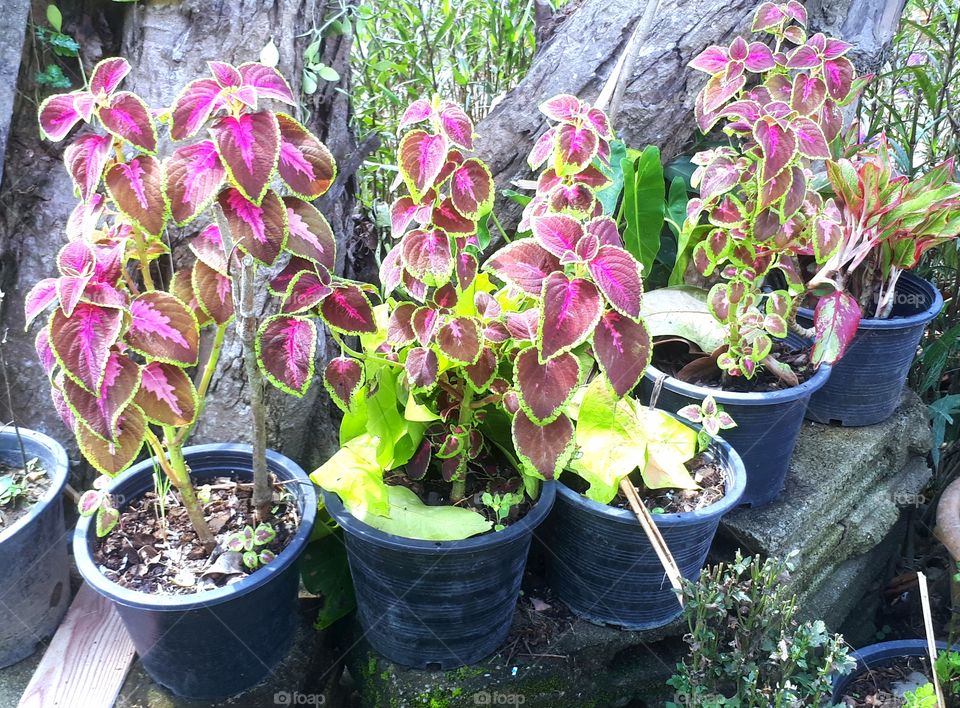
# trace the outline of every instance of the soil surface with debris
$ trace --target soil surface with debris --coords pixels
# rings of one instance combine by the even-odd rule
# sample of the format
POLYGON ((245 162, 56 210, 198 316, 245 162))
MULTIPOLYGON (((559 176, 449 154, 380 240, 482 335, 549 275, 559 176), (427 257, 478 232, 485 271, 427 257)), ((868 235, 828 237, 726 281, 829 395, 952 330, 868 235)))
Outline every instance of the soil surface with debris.
POLYGON ((0 531, 11 526, 28 514, 33 506, 42 498, 49 488, 52 481, 37 459, 37 457, 27 461, 26 467, 11 466, 0 464, 0 531))
MULTIPOLYGON (((681 338, 670 338, 656 342, 653 353, 652 364, 659 370, 684 382, 733 393, 768 392, 791 388, 764 367, 758 367, 758 373, 752 378, 724 375, 716 363, 716 358, 699 350, 695 345, 681 338)), ((795 347, 784 341, 774 341, 772 354, 779 362, 789 365, 797 377, 799 383, 804 383, 816 373, 809 361, 809 350, 795 347)))
POLYGON ((903 694, 903 690, 897 690, 898 684, 917 685, 919 676, 930 677, 930 663, 925 657, 903 657, 888 664, 865 671, 856 676, 843 693, 840 704, 849 708, 896 708, 906 705, 906 701, 898 693, 903 694))
MULTIPOLYGON (((203 504, 205 517, 219 544, 209 553, 200 542, 189 520, 186 509, 172 489, 161 499, 154 490, 134 501, 122 512, 117 526, 100 542, 94 553, 94 560, 107 578, 126 588, 145 593, 170 595, 195 593, 235 583, 254 572, 244 565, 241 552, 225 550, 226 538, 248 526, 256 527, 259 523, 252 504, 253 484, 239 482, 229 477, 217 477, 207 484, 197 486, 197 493, 203 504)), ((274 499, 278 500, 269 523, 277 533, 273 540, 256 550, 268 549, 278 556, 296 534, 300 520, 295 498, 274 481, 274 499)))
MULTIPOLYGON (((723 498, 726 493, 726 473, 723 466, 704 451, 685 464, 693 479, 701 488, 692 490, 672 489, 648 489, 641 481, 637 488, 638 494, 652 514, 688 512, 705 508, 723 498)), ((575 491, 584 494, 589 484, 574 472, 563 472, 562 482, 575 491)), ((610 506, 627 510, 631 509, 628 501, 619 490, 617 496, 610 502, 610 506)))

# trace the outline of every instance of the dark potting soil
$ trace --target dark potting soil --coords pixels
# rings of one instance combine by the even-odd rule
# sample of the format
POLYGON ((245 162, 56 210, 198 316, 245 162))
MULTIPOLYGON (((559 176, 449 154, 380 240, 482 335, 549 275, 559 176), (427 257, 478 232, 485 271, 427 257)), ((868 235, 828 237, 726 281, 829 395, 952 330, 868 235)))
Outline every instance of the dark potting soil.
MULTIPOLYGON (((508 517, 498 521, 496 512, 482 501, 483 492, 488 492, 502 494, 523 491, 523 481, 514 474, 507 478, 492 470, 495 466, 491 465, 487 467, 471 466, 468 474, 464 499, 454 505, 450 500, 451 484, 436 476, 435 470, 430 470, 424 478, 419 480, 411 480, 401 471, 388 472, 383 479, 387 485, 403 486, 414 492, 424 504, 431 506, 455 505, 478 512, 491 522, 508 526, 522 518, 533 507, 533 503, 526 494, 522 503, 513 506, 508 517)), ((486 533, 496 532, 492 530, 486 533)))
POLYGON ((848 686, 841 697, 842 705, 852 708, 896 708, 906 705, 905 700, 894 692, 895 684, 905 682, 914 683, 910 678, 911 674, 918 673, 930 677, 929 661, 923 657, 904 657, 858 674, 848 686))
MULTIPOLYGON (((121 513, 119 523, 108 535, 99 541, 93 559, 107 578, 126 588, 152 594, 178 595, 195 593, 235 583, 253 572, 242 562, 242 553, 224 550, 226 539, 246 526, 256 527, 259 523, 252 504, 253 484, 239 482, 229 477, 217 477, 208 484, 197 486, 197 493, 203 502, 204 515, 219 543, 211 553, 204 549, 191 525, 186 509, 172 490, 164 495, 163 502, 154 490, 135 500, 121 513)), ((276 532, 276 538, 256 550, 268 549, 277 555, 292 541, 300 522, 298 510, 292 495, 274 480, 275 505, 272 518, 268 521, 276 532)))
POLYGON ((11 466, 0 464, 0 531, 11 526, 30 512, 31 508, 40 500, 50 487, 51 480, 36 457, 27 461, 26 467, 11 466))
MULTIPOLYGON (((679 513, 697 510, 707 507, 723 498, 726 492, 726 474, 723 466, 712 460, 706 453, 701 453, 686 463, 687 469, 700 488, 690 490, 668 489, 649 489, 641 482, 637 485, 637 490, 646 507, 653 513, 679 513)), ((563 482, 572 489, 582 494, 588 489, 588 483, 575 473, 565 472, 563 476, 563 482)), ((619 492, 609 505, 618 508, 630 510, 629 501, 619 492)))
MULTIPOLYGON (((667 374, 685 382, 732 393, 770 392, 790 388, 786 384, 765 368, 760 368, 758 373, 750 379, 725 375, 710 355, 702 352, 685 340, 672 338, 655 344, 652 361, 654 367, 667 374)), ((809 361, 809 351, 795 347, 784 341, 774 341, 772 352, 777 360, 790 366, 798 378, 798 383, 804 383, 816 373, 809 361)))

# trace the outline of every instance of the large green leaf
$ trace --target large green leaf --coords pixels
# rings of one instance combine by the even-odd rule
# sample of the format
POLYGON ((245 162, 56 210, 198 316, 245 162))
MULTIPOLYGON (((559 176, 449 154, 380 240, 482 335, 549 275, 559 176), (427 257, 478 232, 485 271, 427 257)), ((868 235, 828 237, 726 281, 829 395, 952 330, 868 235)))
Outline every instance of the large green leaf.
POLYGON ((668 281, 668 285, 676 286, 684 284, 686 271, 690 258, 695 246, 706 237, 708 233, 713 227, 707 223, 689 228, 682 228, 677 237, 677 251, 673 268, 668 281))
POLYGON ((325 490, 338 494, 346 507, 357 516, 372 514, 387 514, 390 508, 387 486, 383 482, 384 467, 377 463, 378 440, 366 433, 352 439, 344 445, 325 463, 310 475, 312 481, 325 490))
POLYGON ((953 416, 960 412, 960 393, 939 398, 928 406, 928 412, 932 421, 933 443, 931 453, 935 466, 939 466, 942 445, 944 441, 946 432, 946 426, 954 422, 953 416))
POLYGON ((610 142, 610 167, 605 166, 598 159, 594 162, 611 181, 610 184, 597 192, 597 197, 602 206, 604 214, 614 216, 624 188, 624 174, 621 162, 627 157, 627 149, 622 140, 615 140, 610 142))
POLYGON ((675 286, 651 291, 644 295, 641 311, 649 333, 652 337, 665 336, 677 336, 682 337, 696 344, 705 352, 710 353, 725 342, 725 332, 723 327, 710 312, 707 306, 707 291, 693 286, 675 286))
POLYGON ((411 539, 438 541, 462 540, 490 530, 493 524, 476 511, 456 506, 429 506, 424 504, 414 492, 403 486, 389 486, 387 489, 389 497, 389 509, 385 515, 368 514, 360 514, 351 509, 356 516, 369 525, 387 533, 411 539))
POLYGON ((698 487, 684 464, 695 456, 697 448, 697 433, 693 428, 662 410, 647 407, 635 399, 628 399, 632 405, 639 424, 647 437, 646 462, 641 473, 646 486, 652 489, 668 488, 681 489, 694 489, 698 487))
POLYGON ((634 163, 628 159, 621 160, 624 181, 623 194, 623 213, 625 220, 623 235, 625 248, 644 265, 644 274, 649 273, 658 252, 660 244, 660 236, 663 225, 665 205, 665 193, 663 171, 657 146, 647 146, 634 163))
POLYGON ((408 424, 398 406, 397 388, 398 378, 397 370, 385 366, 380 372, 379 384, 374 395, 367 398, 367 432, 380 440, 376 458, 382 469, 387 470, 396 466, 395 446, 408 433, 408 424))
POLYGON ((351 612, 356 607, 356 602, 342 532, 338 530, 308 545, 300 561, 301 578, 307 591, 323 597, 323 604, 314 623, 316 629, 324 629, 351 612))

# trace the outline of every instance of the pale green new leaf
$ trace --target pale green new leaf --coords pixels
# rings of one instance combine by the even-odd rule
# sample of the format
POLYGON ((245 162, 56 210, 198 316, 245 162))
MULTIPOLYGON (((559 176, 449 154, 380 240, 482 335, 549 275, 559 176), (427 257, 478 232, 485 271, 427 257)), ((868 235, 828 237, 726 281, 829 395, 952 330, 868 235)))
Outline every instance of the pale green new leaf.
POLYGON ((338 494, 346 507, 358 518, 370 514, 386 515, 389 511, 390 505, 386 486, 383 480, 384 468, 377 463, 378 440, 368 434, 363 434, 352 439, 344 445, 325 463, 310 475, 312 481, 325 490, 338 494))
POLYGON ((447 541, 460 540, 489 531, 493 524, 476 511, 456 506, 429 506, 424 504, 414 492, 404 486, 388 486, 387 491, 389 499, 389 508, 385 514, 361 513, 351 507, 351 512, 367 524, 384 532, 405 538, 434 541, 447 541))
POLYGON ((725 333, 723 327, 710 312, 707 305, 707 291, 693 286, 675 286, 654 290, 644 294, 641 313, 651 337, 666 336, 679 336, 697 344, 704 352, 711 353, 725 342, 725 333))

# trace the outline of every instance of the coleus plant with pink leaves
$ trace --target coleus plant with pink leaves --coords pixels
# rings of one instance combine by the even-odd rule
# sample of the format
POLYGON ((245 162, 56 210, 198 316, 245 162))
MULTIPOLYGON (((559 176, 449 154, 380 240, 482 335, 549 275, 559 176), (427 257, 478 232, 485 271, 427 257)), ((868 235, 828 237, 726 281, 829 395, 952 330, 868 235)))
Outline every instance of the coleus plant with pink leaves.
MULTIPOLYGON (((323 144, 291 116, 260 107, 266 100, 296 105, 291 89, 277 69, 255 63, 234 66, 210 61, 211 76, 188 83, 168 111, 153 111, 135 94, 117 89, 131 68, 126 60, 112 57, 95 66, 87 89, 49 97, 38 110, 41 130, 48 139, 61 140, 79 123, 85 128, 65 150, 65 161, 80 200, 67 223, 68 242, 56 257, 57 276, 39 281, 26 297, 27 325, 49 308, 48 325, 37 334, 36 349, 50 378, 54 403, 93 468, 112 477, 134 463, 145 444, 179 492, 198 536, 207 547, 214 542, 195 494, 181 448, 195 425, 218 362, 227 327, 234 317, 233 276, 248 256, 266 267, 289 261, 270 286, 281 296, 281 312, 262 322, 257 347, 261 367, 270 380, 287 391, 303 394, 311 379, 316 331, 310 316, 317 314, 345 332, 372 328, 372 306, 360 286, 333 277, 334 239, 325 218, 308 202, 325 192, 336 174, 333 158, 323 144), (188 245, 195 258, 187 267, 174 266, 168 247, 174 227, 191 228, 202 219, 188 245), (200 363, 200 331, 212 327, 213 341, 196 384, 189 371, 200 363), (161 160, 158 124, 166 123, 175 147, 161 160), (223 234, 217 220, 230 226, 223 234)), ((118 517, 107 496, 94 490, 82 499, 83 513, 98 513, 98 531, 105 534, 118 517)))
POLYGON ((926 251, 958 236, 960 232, 960 184, 955 182, 954 162, 952 158, 936 166, 913 181, 895 171, 885 137, 881 135, 872 147, 858 146, 851 157, 827 162, 827 173, 834 196, 827 199, 815 220, 818 271, 808 283, 808 288, 821 294, 815 309, 813 334, 815 341, 812 356, 814 363, 835 361, 842 357, 856 333, 862 317, 888 318, 893 310, 897 283, 902 273, 916 266, 926 251))
POLYGON ((696 119, 704 134, 723 120, 723 131, 733 139, 733 145, 700 152, 693 159, 698 166, 693 179, 700 189, 700 199, 690 200, 680 248, 692 248, 692 261, 703 276, 722 279, 709 290, 708 308, 725 330, 727 344, 717 355, 717 364, 727 375, 753 377, 762 365, 788 384, 797 384, 796 374, 772 355, 773 340, 786 336, 804 287, 797 260, 800 255, 819 255, 825 248, 813 217, 822 210, 823 200, 813 187, 813 166, 832 157, 831 147, 843 128, 840 107, 855 99, 866 79, 857 77, 847 54, 852 45, 819 33, 807 36, 805 8, 793 0, 785 4, 762 3, 754 15, 753 30, 766 36, 768 43, 736 37, 728 46, 710 46, 689 64, 711 76, 696 100, 696 119), (760 287, 774 270, 784 275, 787 286, 764 296, 760 287))
MULTIPOLYGON (((339 452, 312 475, 320 486, 338 493, 354 514, 381 529, 398 531, 390 509, 417 503, 403 486, 383 483, 384 474, 402 472, 410 480, 421 480, 432 471, 450 485, 449 501, 456 504, 471 488, 468 478, 497 479, 504 459, 515 464, 530 495, 535 497, 538 480, 554 478, 572 459, 575 448, 574 423, 566 408, 598 362, 606 384, 622 396, 636 385, 649 359, 649 338, 639 317, 642 287, 639 263, 623 249, 614 220, 598 214, 595 190, 608 181, 593 164, 612 136, 605 116, 571 96, 559 96, 543 104, 544 113, 558 121, 534 147, 533 163, 546 165, 529 219, 532 235, 503 246, 478 270, 477 224, 494 206, 494 184, 485 163, 466 154, 473 146, 473 125, 458 107, 440 100, 414 102, 402 118, 401 127, 417 126, 401 138, 397 160, 407 191, 392 207, 392 230, 398 241, 384 259, 380 275, 387 302, 377 308, 378 332, 361 336, 362 352, 348 348, 325 369, 325 384, 345 411, 339 452)), ((461 523, 454 524, 447 506, 432 539, 463 537, 492 527, 470 509, 455 508, 461 523)))

